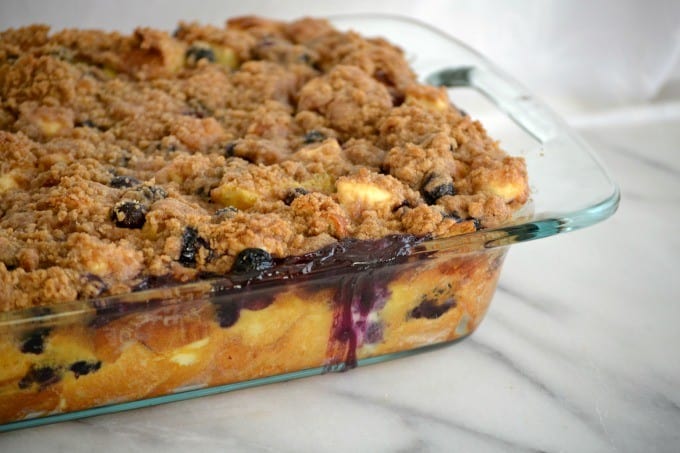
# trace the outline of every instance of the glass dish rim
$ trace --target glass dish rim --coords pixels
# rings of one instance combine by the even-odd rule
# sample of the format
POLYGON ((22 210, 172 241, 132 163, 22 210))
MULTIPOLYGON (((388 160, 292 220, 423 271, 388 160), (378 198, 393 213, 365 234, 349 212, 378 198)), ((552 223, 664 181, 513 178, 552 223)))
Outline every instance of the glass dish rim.
MULTIPOLYGON (((538 108, 556 128, 562 138, 567 137, 573 141, 572 145, 588 155, 609 184, 610 193, 587 207, 573 211, 539 215, 534 214, 517 216, 501 226, 444 238, 425 238, 411 254, 440 252, 438 253, 466 254, 552 236, 591 226, 606 219, 615 213, 620 201, 620 190, 598 157, 590 148, 568 125, 512 78, 471 47, 441 30, 420 20, 395 14, 374 13, 356 14, 349 13, 326 16, 333 25, 340 21, 365 20, 377 20, 417 27, 433 34, 466 52, 485 71, 515 91, 514 96, 525 101, 530 99, 532 108, 538 108)), ((196 280, 189 282, 106 297, 71 301, 0 312, 0 329, 10 328, 20 323, 38 319, 44 320, 87 313, 95 309, 94 303, 122 303, 136 301, 166 299, 168 290, 186 294, 227 279, 228 275, 222 277, 196 280)), ((448 86, 467 86, 477 90, 495 104, 499 109, 543 144, 543 139, 515 117, 507 108, 507 99, 503 99, 489 87, 477 84, 470 74, 476 67, 457 68, 459 77, 451 82, 430 75, 427 82, 448 86)), ((174 303, 181 303, 183 298, 177 297, 174 303)), ((295 283, 294 278, 285 282, 295 283)), ((387 262, 380 265, 391 265, 387 262)))

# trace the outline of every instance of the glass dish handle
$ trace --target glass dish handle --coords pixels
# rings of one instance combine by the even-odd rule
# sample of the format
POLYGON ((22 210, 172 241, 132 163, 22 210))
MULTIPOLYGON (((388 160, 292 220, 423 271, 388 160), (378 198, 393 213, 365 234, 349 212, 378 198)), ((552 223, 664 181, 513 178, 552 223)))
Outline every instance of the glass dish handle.
POLYGON ((559 131, 564 130, 560 120, 540 103, 536 101, 518 84, 510 81, 505 77, 498 76, 495 71, 480 67, 466 66, 454 68, 446 68, 429 75, 425 80, 429 83, 436 86, 455 87, 469 87, 478 91, 490 100, 519 126, 541 143, 545 143, 555 139, 559 131))
POLYGON ((491 66, 486 64, 481 58, 478 66, 466 66, 445 68, 432 73, 426 78, 426 82, 432 85, 452 88, 459 87, 472 88, 485 96, 520 127, 540 143, 543 148, 547 145, 554 151, 566 152, 576 150, 582 151, 594 161, 599 169, 599 184, 604 184, 603 198, 581 209, 555 214, 545 212, 535 215, 533 219, 521 225, 509 226, 502 229, 508 236, 486 242, 486 246, 508 245, 517 242, 545 237, 589 226, 610 216, 616 211, 620 197, 619 189, 608 174, 599 160, 590 150, 589 146, 560 118, 532 96, 521 85, 491 66))

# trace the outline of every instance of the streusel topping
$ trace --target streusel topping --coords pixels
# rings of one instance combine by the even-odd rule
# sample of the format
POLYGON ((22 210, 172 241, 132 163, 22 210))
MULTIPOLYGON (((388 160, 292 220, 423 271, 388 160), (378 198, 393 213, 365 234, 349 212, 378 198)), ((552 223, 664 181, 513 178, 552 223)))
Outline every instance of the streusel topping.
POLYGON ((419 84, 399 48, 379 38, 364 38, 353 32, 340 32, 324 20, 304 19, 287 23, 249 17, 229 20, 225 28, 182 23, 173 34, 141 27, 131 35, 83 30, 66 30, 50 34, 48 27, 36 25, 0 33, 0 311, 135 291, 150 276, 185 283, 206 274, 229 274, 237 255, 245 249, 261 249, 275 258, 303 254, 345 238, 373 239, 396 233, 445 237, 500 225, 528 200, 528 186, 524 160, 505 154, 478 123, 452 105, 445 90, 419 84))

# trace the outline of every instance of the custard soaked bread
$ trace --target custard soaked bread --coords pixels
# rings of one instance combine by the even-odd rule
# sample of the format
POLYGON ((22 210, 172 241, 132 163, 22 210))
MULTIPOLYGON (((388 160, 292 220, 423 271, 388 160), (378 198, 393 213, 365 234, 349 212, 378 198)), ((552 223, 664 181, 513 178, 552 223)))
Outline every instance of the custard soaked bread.
POLYGON ((68 29, 50 34, 44 25, 0 32, 0 312, 33 308, 36 315, 57 312, 64 302, 85 301, 98 310, 89 318, 57 325, 46 322, 0 333, 0 420, 11 420, 163 394, 188 385, 215 385, 328 364, 353 363, 358 358, 425 344, 425 338, 441 341, 466 335, 481 318, 493 291, 503 251, 429 262, 405 257, 421 241, 458 235, 503 224, 527 201, 529 193, 524 160, 506 155, 479 124, 452 105, 445 90, 419 84, 400 49, 383 40, 335 30, 325 20, 304 19, 288 23, 248 17, 229 20, 225 28, 182 23, 173 34, 142 27, 130 35, 68 29), (153 288, 176 288, 177 304, 127 311, 114 309, 115 303, 141 303, 153 288), (369 257, 405 266, 398 272, 371 265, 359 266, 360 276, 344 275, 369 257), (267 282, 307 280, 307 284, 275 288, 267 282), (197 281, 187 295, 179 284, 197 281), (304 275, 322 273, 314 284, 304 275), (223 283, 200 285, 223 277, 223 283))

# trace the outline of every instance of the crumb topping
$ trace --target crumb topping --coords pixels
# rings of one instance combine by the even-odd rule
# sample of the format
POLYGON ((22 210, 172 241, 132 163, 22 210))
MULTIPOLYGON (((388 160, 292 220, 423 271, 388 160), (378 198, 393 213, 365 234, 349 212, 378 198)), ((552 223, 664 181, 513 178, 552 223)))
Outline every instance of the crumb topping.
POLYGON ((353 32, 336 31, 327 21, 308 18, 283 23, 256 17, 231 18, 223 28, 182 22, 173 34, 144 27, 129 35, 92 30, 65 30, 50 34, 49 27, 37 25, 0 32, 0 311, 129 292, 150 276, 189 281, 203 274, 228 274, 243 249, 262 249, 275 258, 304 254, 345 238, 374 239, 390 234, 452 236, 502 224, 527 201, 529 191, 524 160, 504 153, 479 123, 459 111, 443 89, 420 85, 399 48, 380 38, 365 38, 353 32))

